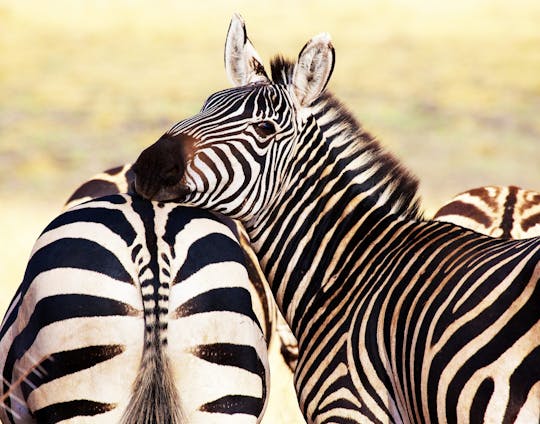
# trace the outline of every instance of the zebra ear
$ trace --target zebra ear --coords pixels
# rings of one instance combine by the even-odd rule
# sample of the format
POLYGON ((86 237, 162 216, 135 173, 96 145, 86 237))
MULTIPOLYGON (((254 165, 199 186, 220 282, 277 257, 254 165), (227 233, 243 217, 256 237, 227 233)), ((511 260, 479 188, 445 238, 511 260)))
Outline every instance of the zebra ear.
POLYGON ((301 106, 307 106, 317 98, 325 88, 329 80, 333 70, 335 61, 335 53, 329 33, 323 33, 314 37, 304 46, 299 55, 297 63, 294 68, 292 81, 294 93, 301 106))
POLYGON ((225 66, 228 77, 234 86, 240 86, 252 83, 269 81, 268 77, 262 64, 262 61, 248 38, 244 22, 242 18, 239 14, 233 14, 227 35, 225 46, 225 66))

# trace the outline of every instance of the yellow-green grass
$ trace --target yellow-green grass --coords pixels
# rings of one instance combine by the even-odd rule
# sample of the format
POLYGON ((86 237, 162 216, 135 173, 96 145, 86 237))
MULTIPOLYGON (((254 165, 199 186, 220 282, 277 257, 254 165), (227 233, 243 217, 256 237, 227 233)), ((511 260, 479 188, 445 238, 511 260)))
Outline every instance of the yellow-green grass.
POLYGON ((58 211, 72 189, 89 176, 105 168, 135 159, 140 150, 154 141, 176 121, 197 111, 208 93, 228 86, 222 63, 224 37, 233 11, 242 13, 247 22, 250 37, 266 62, 277 51, 293 57, 311 36, 325 30, 332 35, 338 58, 330 88, 352 109, 357 117, 421 179, 421 191, 429 212, 459 191, 485 184, 515 184, 534 189, 540 189, 540 4, 537 0, 512 1, 475 0, 451 2, 401 1, 347 1, 199 2, 124 0, 106 1, 60 0, 44 2, 33 0, 4 0, 0 5, 0 217, 0 311, 4 310, 23 274, 30 249, 39 232, 58 211))

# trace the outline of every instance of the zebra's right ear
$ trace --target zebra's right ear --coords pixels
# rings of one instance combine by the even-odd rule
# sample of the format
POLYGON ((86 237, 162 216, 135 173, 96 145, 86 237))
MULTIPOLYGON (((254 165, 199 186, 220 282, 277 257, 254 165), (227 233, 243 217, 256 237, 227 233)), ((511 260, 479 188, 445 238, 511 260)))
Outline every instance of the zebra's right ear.
POLYGON ((234 86, 242 86, 250 83, 261 82, 267 82, 269 79, 263 66, 262 61, 248 38, 244 22, 242 18, 239 14, 234 14, 231 20, 227 35, 225 46, 225 66, 228 77, 234 86))

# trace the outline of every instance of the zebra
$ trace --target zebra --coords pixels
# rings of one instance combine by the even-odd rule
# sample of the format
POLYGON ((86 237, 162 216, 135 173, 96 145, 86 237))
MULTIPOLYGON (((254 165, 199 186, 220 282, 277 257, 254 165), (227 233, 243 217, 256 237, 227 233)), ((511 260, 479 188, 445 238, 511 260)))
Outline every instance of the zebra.
MULTIPOLYGON (((234 231, 244 252, 248 273, 263 308, 261 322, 267 344, 270 370, 270 390, 267 408, 262 422, 275 422, 280 420, 289 424, 304 421, 296 403, 293 385, 293 373, 296 366, 298 355, 298 346, 293 334, 279 311, 253 251, 250 246, 248 237, 242 225, 237 221, 230 220, 224 216, 219 217, 234 231)), ((131 162, 105 170, 95 175, 77 187, 69 197, 64 206, 64 210, 93 199, 108 195, 126 193, 134 193, 132 188, 135 177, 131 162)))
POLYGON ((125 194, 102 197, 71 208, 52 221, 36 241, 23 280, 10 305, 0 328, 0 400, 0 419, 2 423, 57 422, 111 423, 260 423, 268 396, 269 373, 266 343, 262 326, 266 305, 261 301, 260 292, 249 279, 245 256, 234 227, 212 212, 180 205, 145 201, 138 196, 125 194))
POLYGON ((76 188, 65 203, 63 209, 66 210, 74 206, 90 200, 114 194, 133 193, 132 186, 135 177, 133 172, 131 162, 126 164, 108 169, 93 176, 76 188))
POLYGON ((416 179, 377 139, 365 131, 344 105, 325 89, 334 67, 335 55, 329 34, 316 35, 302 48, 296 62, 278 56, 272 60, 270 78, 249 39, 241 16, 233 15, 225 45, 225 68, 234 86, 210 95, 199 113, 177 123, 153 144, 141 152, 134 165, 135 189, 142 197, 167 202, 182 202, 222 213, 243 222, 278 304, 299 343, 299 357, 294 379, 301 410, 309 423, 379 422, 388 423, 538 422, 540 418, 540 239, 504 240, 491 238, 452 224, 425 219, 421 211, 416 179))
POLYGON ((457 195, 435 213, 434 219, 457 224, 494 237, 511 238, 518 239, 536 237, 540 237, 540 193, 531 190, 527 190, 514 186, 485 186, 472 189, 457 195))

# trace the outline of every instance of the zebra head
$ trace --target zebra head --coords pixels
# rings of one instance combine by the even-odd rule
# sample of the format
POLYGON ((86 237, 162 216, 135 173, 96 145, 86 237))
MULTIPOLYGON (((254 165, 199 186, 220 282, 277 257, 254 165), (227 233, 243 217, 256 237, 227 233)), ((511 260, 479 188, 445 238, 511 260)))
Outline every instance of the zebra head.
POLYGON ((160 201, 180 201, 214 210, 239 219, 249 220, 278 195, 286 179, 289 157, 300 148, 301 135, 314 125, 308 106, 323 92, 331 75, 334 64, 334 51, 328 34, 321 34, 311 39, 301 51, 296 63, 287 63, 279 57, 274 60, 270 80, 259 56, 248 38, 243 20, 239 15, 234 15, 228 31, 225 47, 225 65, 228 76, 235 87, 212 94, 197 115, 177 123, 155 143, 141 153, 134 166, 136 176, 135 190, 145 198, 160 201))

